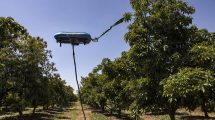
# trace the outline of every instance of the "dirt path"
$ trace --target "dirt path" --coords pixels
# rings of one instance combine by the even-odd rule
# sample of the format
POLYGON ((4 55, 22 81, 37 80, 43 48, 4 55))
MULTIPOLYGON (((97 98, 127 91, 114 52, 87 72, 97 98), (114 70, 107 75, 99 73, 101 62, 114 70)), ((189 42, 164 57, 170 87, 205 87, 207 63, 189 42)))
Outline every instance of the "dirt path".
MULTIPOLYGON (((86 118, 86 120, 92 120, 92 113, 89 107, 85 106, 84 107, 84 111, 86 118)), ((76 105, 77 111, 78 109, 78 114, 76 120, 84 120, 84 116, 81 108, 81 106, 78 102, 78 105, 76 105)))
MULTIPOLYGON (((56 117, 55 118, 54 120, 84 120, 84 116, 82 111, 81 106, 79 102, 74 103, 70 108, 69 108, 60 114, 56 117)), ((89 107, 90 106, 84 105, 84 110, 86 118, 86 120, 120 120, 118 119, 117 118, 112 116, 106 117, 103 115, 99 113, 93 112, 93 110, 89 107)))
MULTIPOLYGON (((74 103, 71 107, 65 109, 64 112, 63 112, 57 116, 56 116, 54 120, 84 120, 83 111, 82 113, 81 107, 79 102, 74 103)), ((84 106, 84 110, 87 120, 92 120, 92 113, 89 107, 88 106, 84 106)))

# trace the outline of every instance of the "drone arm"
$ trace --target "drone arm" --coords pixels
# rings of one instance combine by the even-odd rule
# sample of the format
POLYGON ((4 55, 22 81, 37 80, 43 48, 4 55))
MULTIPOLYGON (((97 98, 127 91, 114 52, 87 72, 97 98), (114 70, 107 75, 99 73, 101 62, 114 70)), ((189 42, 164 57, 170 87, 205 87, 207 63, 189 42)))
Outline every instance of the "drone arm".
POLYGON ((92 41, 97 42, 98 40, 99 39, 108 32, 115 26, 117 26, 117 25, 122 23, 124 21, 124 17, 122 18, 116 22, 108 29, 100 35, 100 36, 93 39, 92 40, 92 41))

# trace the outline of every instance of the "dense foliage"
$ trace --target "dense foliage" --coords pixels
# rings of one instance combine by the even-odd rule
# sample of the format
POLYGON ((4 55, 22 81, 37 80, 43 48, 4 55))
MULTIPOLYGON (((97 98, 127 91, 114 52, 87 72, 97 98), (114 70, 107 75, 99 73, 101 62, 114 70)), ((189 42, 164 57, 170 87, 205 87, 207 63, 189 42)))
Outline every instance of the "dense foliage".
POLYGON ((10 17, 5 18, 0 16, 0 107, 5 107, 6 110, 17 110, 21 116, 25 107, 34 107, 34 113, 37 106, 44 106, 46 108, 50 106, 59 105, 66 105, 70 102, 75 100, 76 98, 73 92, 73 88, 67 85, 60 77, 56 72, 56 68, 54 67, 54 63, 50 62, 51 55, 51 51, 47 50, 47 46, 46 42, 42 39, 38 37, 33 37, 28 34, 27 30, 16 22, 10 17))
POLYGON ((195 12, 195 9, 182 0, 131 0, 130 2, 135 14, 127 13, 125 15, 125 21, 131 21, 131 23, 128 27, 128 32, 125 36, 125 40, 130 46, 129 51, 123 52, 121 56, 112 61, 106 57, 87 77, 82 78, 82 86, 81 91, 84 98, 84 102, 95 107, 100 107, 103 111, 105 107, 120 114, 123 109, 129 110, 133 119, 139 119, 140 115, 145 112, 165 112, 169 114, 171 120, 175 120, 175 112, 180 107, 184 107, 193 110, 200 105, 206 117, 208 116, 207 112, 214 109, 215 97, 215 68, 215 34, 209 32, 205 29, 201 30, 192 24, 192 19, 191 15, 195 12))

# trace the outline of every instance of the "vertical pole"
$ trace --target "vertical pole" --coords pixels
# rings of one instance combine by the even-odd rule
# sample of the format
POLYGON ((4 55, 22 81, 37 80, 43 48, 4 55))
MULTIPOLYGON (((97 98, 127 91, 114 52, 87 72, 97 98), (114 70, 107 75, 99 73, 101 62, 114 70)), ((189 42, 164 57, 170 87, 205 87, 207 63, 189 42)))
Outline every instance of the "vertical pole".
POLYGON ((75 56, 74 46, 72 43, 73 53, 73 58, 74 62, 75 72, 76 81, 78 88, 78 92, 81 106, 84 117, 84 120, 86 120, 86 117, 84 111, 82 102, 82 98, 80 90, 80 87, 78 82, 77 75, 76 63, 75 56))

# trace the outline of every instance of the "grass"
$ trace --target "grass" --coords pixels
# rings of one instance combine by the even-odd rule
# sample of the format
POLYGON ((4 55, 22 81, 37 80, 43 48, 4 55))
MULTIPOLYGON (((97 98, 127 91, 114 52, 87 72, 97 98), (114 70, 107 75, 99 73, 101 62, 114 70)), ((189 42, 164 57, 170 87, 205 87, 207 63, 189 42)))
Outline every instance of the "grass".
MULTIPOLYGON (((213 112, 209 113, 210 118, 209 116, 209 118, 205 118, 204 115, 204 113, 199 109, 201 108, 198 108, 194 111, 187 111, 186 109, 182 108, 180 109, 178 109, 176 113, 176 120, 215 120, 215 112, 213 112)), ((147 120, 170 120, 169 115, 166 114, 160 115, 146 114, 142 116, 142 119, 147 120)))
POLYGON ((73 103, 70 107, 66 108, 63 109, 65 110, 61 113, 57 115, 52 119, 56 120, 63 119, 76 120, 78 115, 79 110, 78 112, 77 107, 77 103, 73 103))
MULTIPOLYGON (((56 120, 62 119, 73 120, 83 120, 83 114, 81 110, 80 104, 77 102, 75 103, 74 103, 72 107, 67 108, 67 110, 66 110, 60 114, 59 114, 53 119, 56 120)), ((92 109, 85 105, 84 104, 84 109, 87 120, 109 120, 108 117, 100 113, 96 112, 92 112, 92 109)))
POLYGON ((17 112, 5 112, 0 115, 0 119, 3 120, 53 120, 57 115, 62 113, 63 111, 64 113, 64 109, 60 108, 52 108, 47 110, 43 110, 42 107, 40 107, 36 109, 36 113, 34 114, 32 114, 33 108, 27 108, 23 111, 23 115, 24 116, 20 117, 17 112))
POLYGON ((71 112, 72 118, 71 116, 72 120, 75 120, 77 118, 78 114, 76 110, 74 110, 71 112))
POLYGON ((92 120, 108 120, 108 116, 107 118, 105 115, 98 113, 92 113, 92 120))
MULTIPOLYGON (((17 112, 9 111, 7 112, 0 112, 0 119, 2 119, 10 117, 15 117, 19 115, 17 112)), ((33 109, 34 108, 25 108, 24 112, 23 110, 23 115, 27 115, 32 113, 33 109)), ((42 109, 42 107, 39 107, 35 110, 37 111, 41 111, 42 109)))

